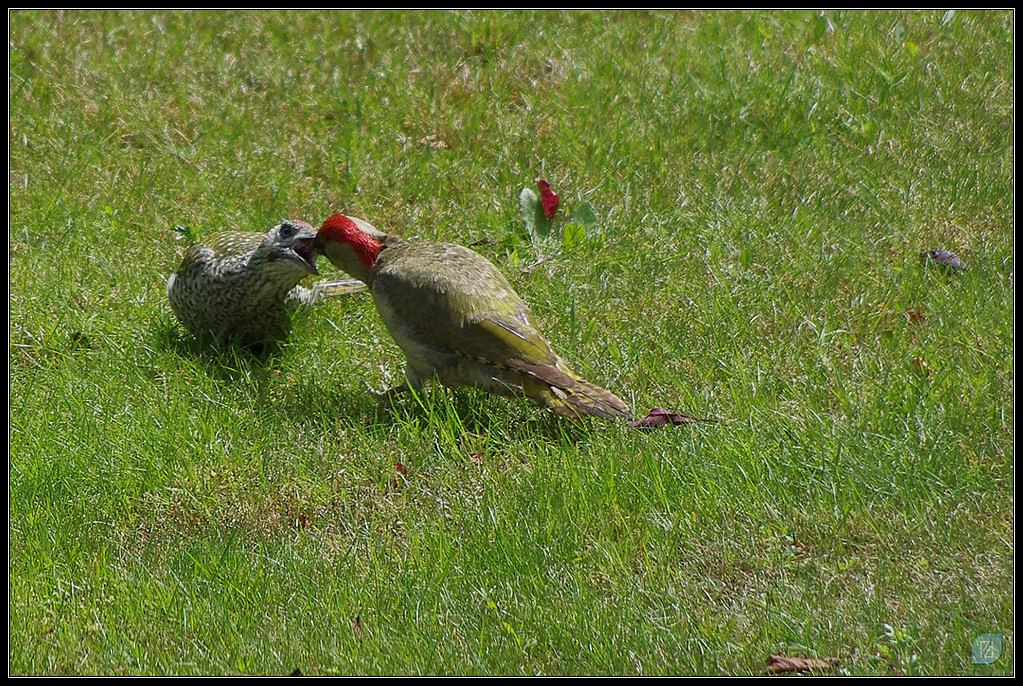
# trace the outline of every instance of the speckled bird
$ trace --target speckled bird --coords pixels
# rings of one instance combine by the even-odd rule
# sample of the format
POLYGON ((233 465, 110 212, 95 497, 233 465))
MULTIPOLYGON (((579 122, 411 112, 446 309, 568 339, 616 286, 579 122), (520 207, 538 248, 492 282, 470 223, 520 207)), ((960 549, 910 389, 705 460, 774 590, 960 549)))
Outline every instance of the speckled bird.
POLYGON ((237 231, 220 232, 187 249, 177 273, 171 275, 167 284, 167 294, 173 311, 180 322, 198 339, 218 344, 252 345, 282 340, 289 333, 293 311, 311 305, 322 297, 362 291, 366 286, 354 279, 330 281, 307 287, 300 285, 301 280, 317 272, 315 261, 318 253, 314 245, 315 229, 301 220, 284 220, 265 234, 237 231))
POLYGON ((405 383, 387 392, 387 396, 421 386, 433 378, 448 387, 475 387, 500 396, 526 396, 565 417, 630 418, 629 407, 616 395, 579 377, 553 350, 539 330, 533 314, 496 266, 481 255, 465 247, 452 243, 407 241, 384 234, 340 213, 328 218, 317 232, 316 248, 336 266, 367 285, 384 324, 406 357, 405 383))

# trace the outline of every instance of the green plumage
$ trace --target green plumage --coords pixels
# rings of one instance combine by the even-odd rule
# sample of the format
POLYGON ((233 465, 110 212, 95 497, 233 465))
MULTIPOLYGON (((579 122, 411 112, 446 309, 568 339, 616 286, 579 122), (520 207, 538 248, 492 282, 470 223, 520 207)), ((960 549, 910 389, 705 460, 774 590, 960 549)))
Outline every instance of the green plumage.
POLYGON ((613 394, 578 377, 553 350, 540 331, 533 314, 499 270, 481 255, 458 244, 429 242, 407 242, 393 238, 385 238, 370 270, 349 243, 326 239, 327 234, 321 228, 319 243, 325 255, 335 264, 367 282, 381 319, 405 354, 407 385, 416 388, 432 378, 449 387, 470 386, 503 395, 525 395, 568 417, 592 415, 610 418, 631 416, 627 405, 613 394))

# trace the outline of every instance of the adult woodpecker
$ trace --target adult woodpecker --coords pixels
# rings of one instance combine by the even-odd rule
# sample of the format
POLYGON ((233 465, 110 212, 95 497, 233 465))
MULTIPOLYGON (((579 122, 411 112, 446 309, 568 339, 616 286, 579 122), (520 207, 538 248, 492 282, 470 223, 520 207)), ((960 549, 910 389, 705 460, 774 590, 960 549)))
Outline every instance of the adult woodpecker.
POLYGON ((419 388, 433 377, 448 387, 468 386, 505 396, 524 395, 566 417, 596 416, 606 418, 630 418, 629 407, 614 394, 577 376, 556 353, 540 332, 533 315, 497 267, 476 252, 457 244, 432 242, 409 242, 384 234, 340 213, 328 218, 317 232, 316 248, 336 266, 368 285, 377 309, 386 327, 406 355, 406 382, 387 394, 419 388))
POLYGON ((252 345, 277 341, 289 334, 292 312, 302 307, 307 307, 322 297, 362 291, 366 286, 354 279, 324 282, 308 288, 298 283, 316 272, 315 228, 300 220, 285 220, 264 234, 236 231, 220 232, 188 249, 177 272, 171 275, 167 284, 167 294, 173 311, 180 322, 197 338, 220 344, 252 345))

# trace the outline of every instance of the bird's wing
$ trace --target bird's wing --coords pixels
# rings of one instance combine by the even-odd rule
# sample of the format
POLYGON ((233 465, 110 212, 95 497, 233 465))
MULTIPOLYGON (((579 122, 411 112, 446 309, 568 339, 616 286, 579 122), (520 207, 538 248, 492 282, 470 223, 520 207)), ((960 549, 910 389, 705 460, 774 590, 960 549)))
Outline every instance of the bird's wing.
POLYGON ((227 256, 247 253, 259 247, 265 235, 259 233, 238 231, 224 231, 208 237, 203 243, 214 252, 215 258, 219 260, 227 256))
POLYGON ((424 262, 421 255, 396 255, 394 259, 382 259, 374 272, 372 293, 397 340, 403 336, 421 345, 436 347, 487 362, 535 364, 551 363, 557 358, 538 329, 532 313, 496 267, 479 255, 459 246, 443 246, 441 253, 424 262))

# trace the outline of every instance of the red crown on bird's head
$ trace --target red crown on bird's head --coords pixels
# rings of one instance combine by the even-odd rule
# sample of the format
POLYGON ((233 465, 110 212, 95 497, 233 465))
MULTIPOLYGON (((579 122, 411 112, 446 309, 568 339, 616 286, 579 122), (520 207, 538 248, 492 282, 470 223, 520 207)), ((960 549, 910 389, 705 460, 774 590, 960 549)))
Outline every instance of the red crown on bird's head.
POLYGON ((327 219, 317 232, 317 239, 346 244, 350 246, 367 270, 372 268, 382 248, 381 244, 371 235, 361 230, 352 219, 341 213, 336 213, 327 219))

